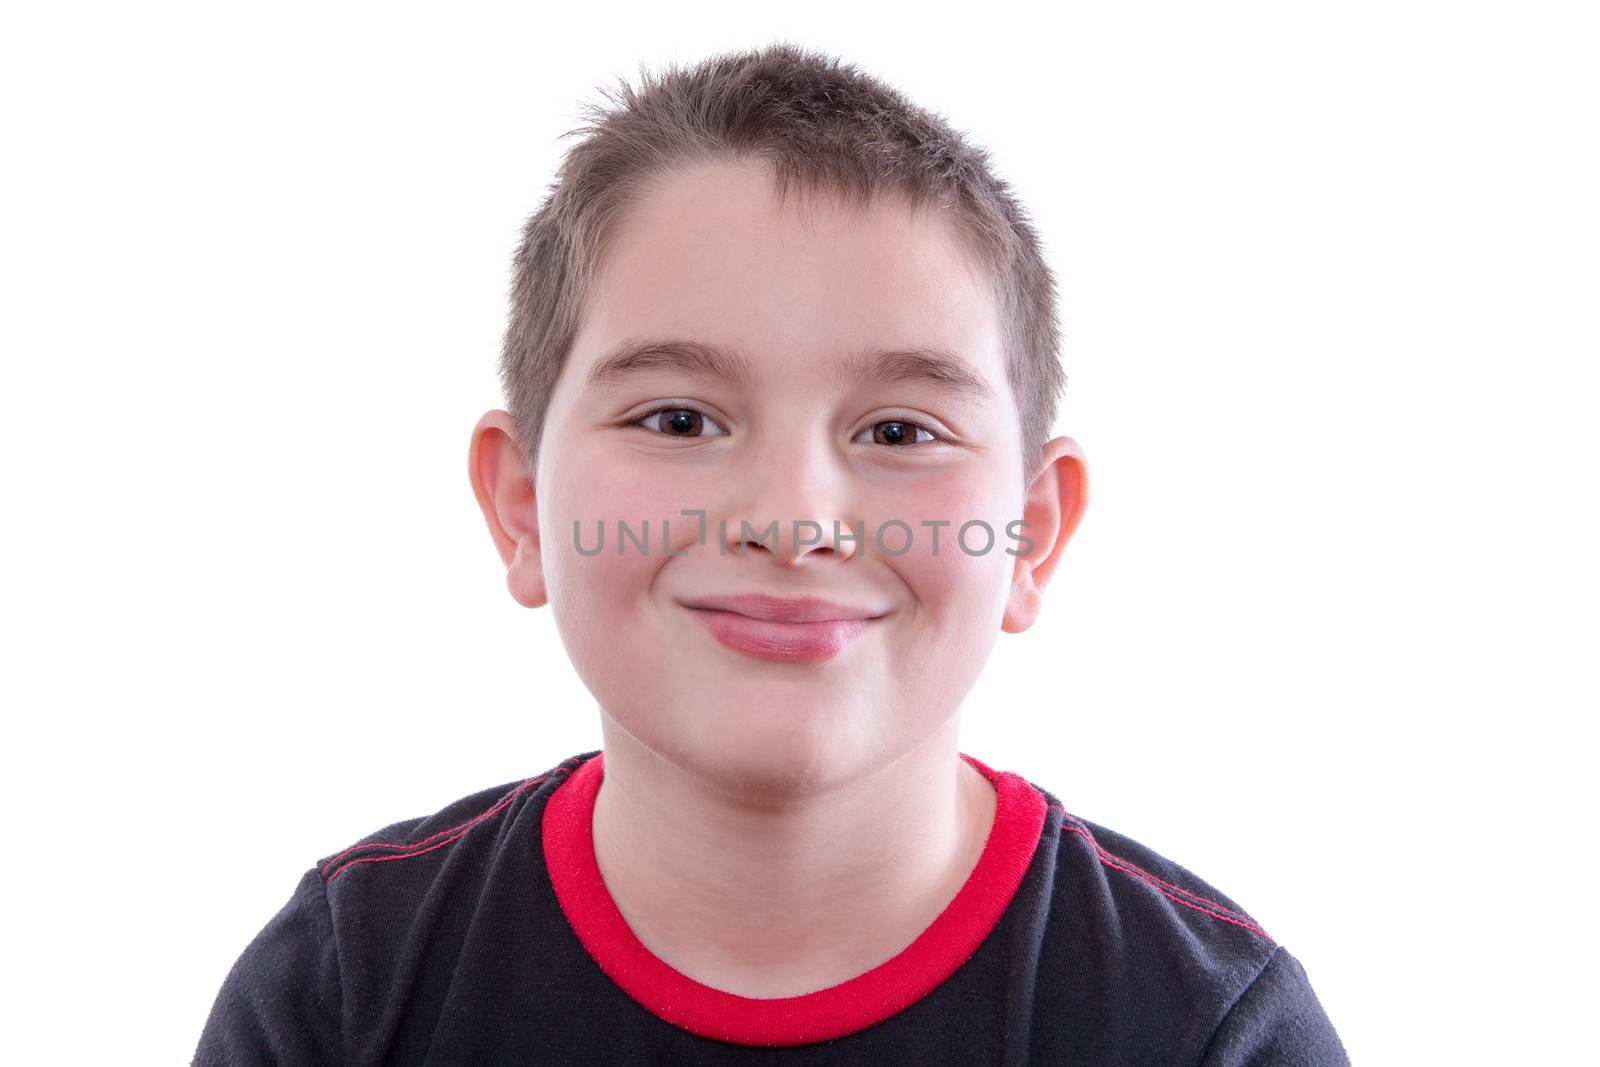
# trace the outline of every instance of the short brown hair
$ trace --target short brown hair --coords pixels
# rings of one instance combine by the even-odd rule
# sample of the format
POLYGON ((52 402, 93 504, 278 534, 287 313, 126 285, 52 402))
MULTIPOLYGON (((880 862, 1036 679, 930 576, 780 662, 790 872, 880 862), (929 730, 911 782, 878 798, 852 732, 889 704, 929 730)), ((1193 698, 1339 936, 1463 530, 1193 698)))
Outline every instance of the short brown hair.
POLYGON ((514 261, 510 316, 501 358, 501 378, 529 470, 535 468, 550 398, 579 326, 585 298, 614 225, 649 184, 668 173, 697 164, 762 159, 772 164, 778 198, 791 187, 833 193, 863 205, 880 193, 900 194, 911 206, 940 210, 991 277, 1004 332, 1008 380, 1018 403, 1025 488, 1050 434, 1066 378, 1059 362, 1054 279, 1026 213, 988 164, 988 153, 970 144, 940 116, 919 108, 894 89, 836 58, 780 41, 760 48, 715 55, 687 68, 669 64, 659 75, 642 70, 638 90, 621 81, 616 91, 600 90, 611 106, 584 105, 585 124, 562 135, 584 137, 568 151, 543 205, 527 220, 514 261))

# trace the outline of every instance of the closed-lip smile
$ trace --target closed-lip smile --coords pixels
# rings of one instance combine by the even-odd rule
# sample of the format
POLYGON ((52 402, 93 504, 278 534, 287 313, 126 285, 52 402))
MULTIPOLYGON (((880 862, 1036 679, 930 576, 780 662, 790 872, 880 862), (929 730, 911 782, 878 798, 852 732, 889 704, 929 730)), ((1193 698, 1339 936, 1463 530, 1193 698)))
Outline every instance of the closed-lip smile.
POLYGON ((812 596, 789 598, 763 594, 703 597, 683 601, 684 606, 699 609, 730 612, 753 619, 787 623, 805 623, 877 618, 885 613, 868 609, 855 607, 812 596))
POLYGON ((886 613, 851 606, 816 597, 785 598, 762 594, 697 598, 680 602, 724 647, 758 659, 792 661, 820 661, 834 657, 886 613))

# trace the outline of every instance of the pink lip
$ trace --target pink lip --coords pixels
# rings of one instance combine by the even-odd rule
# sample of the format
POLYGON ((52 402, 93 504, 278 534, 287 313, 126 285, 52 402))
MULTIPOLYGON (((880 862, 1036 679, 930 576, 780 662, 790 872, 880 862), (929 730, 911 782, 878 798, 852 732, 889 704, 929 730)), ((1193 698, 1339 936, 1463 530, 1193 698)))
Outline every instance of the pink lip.
POLYGON ((831 659, 866 630, 880 614, 815 598, 783 598, 757 595, 736 597, 703 598, 683 604, 724 647, 763 659, 813 661, 831 659))

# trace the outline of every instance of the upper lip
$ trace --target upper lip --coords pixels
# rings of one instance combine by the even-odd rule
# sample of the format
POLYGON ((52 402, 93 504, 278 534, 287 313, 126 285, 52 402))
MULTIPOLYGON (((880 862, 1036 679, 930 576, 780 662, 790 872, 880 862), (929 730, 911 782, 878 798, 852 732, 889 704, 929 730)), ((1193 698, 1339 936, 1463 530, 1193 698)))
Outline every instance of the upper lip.
POLYGON ((732 612, 758 620, 796 623, 865 619, 874 618, 884 613, 856 607, 816 597, 787 598, 761 594, 705 597, 682 601, 685 607, 732 612))

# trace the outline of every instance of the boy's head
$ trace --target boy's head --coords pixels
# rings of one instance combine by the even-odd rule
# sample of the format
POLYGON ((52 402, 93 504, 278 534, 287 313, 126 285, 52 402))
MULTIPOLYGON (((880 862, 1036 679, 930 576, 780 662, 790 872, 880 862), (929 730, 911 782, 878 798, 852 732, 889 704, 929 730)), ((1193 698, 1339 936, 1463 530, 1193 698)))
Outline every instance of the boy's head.
POLYGON ((939 120, 850 66, 783 44, 667 71, 597 114, 523 234, 502 367, 511 412, 489 412, 474 433, 470 473, 518 601, 532 607, 551 602, 567 653, 607 714, 653 751, 707 774, 797 782, 846 777, 904 754, 951 720, 1001 631, 1026 629, 1086 501, 1082 456, 1069 438, 1048 439, 1061 386, 1052 278, 1023 213, 977 151, 939 120), (865 622, 764 624, 691 606, 711 597, 819 597, 855 609, 865 622))

